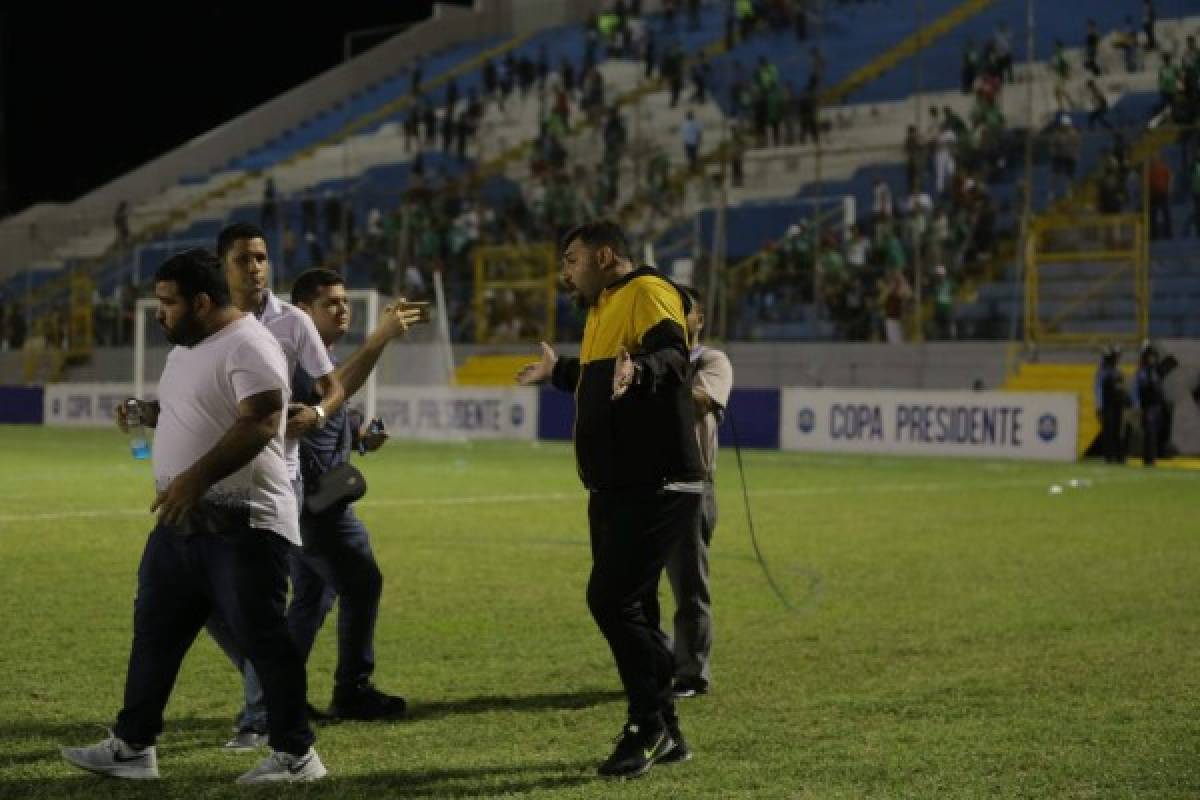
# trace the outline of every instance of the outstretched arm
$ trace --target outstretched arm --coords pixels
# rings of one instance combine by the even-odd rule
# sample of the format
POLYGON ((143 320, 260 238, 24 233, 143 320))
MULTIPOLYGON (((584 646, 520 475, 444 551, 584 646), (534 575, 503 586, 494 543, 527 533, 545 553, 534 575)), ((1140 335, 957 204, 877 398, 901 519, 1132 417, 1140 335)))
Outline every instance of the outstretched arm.
POLYGON ((340 380, 348 398, 359 391, 376 365, 388 343, 405 335, 411 326, 421 321, 422 313, 421 305, 413 304, 403 300, 386 308, 378 326, 368 336, 364 344, 336 369, 335 373, 340 380))
POLYGON ((549 344, 542 342, 542 360, 525 365, 517 374, 517 381, 520 385, 529 386, 550 382, 555 387, 568 392, 575 392, 579 377, 579 359, 571 357, 559 357, 549 344))

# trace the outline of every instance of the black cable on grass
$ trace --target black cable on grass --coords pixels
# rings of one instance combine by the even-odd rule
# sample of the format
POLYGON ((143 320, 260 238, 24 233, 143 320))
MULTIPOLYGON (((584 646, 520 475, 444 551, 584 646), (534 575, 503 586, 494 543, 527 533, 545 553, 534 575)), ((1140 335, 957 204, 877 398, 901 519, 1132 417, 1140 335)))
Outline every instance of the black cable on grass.
POLYGON ((792 574, 803 575, 809 579, 809 596, 803 605, 798 606, 792 603, 774 577, 759 544, 753 519, 747 484, 735 419, 730 409, 726 408, 725 415, 730 423, 739 473, 749 533, 756 560, 768 584, 784 608, 789 612, 798 614, 811 609, 818 603, 822 595, 823 582, 820 575, 813 570, 801 569, 789 570, 792 574))

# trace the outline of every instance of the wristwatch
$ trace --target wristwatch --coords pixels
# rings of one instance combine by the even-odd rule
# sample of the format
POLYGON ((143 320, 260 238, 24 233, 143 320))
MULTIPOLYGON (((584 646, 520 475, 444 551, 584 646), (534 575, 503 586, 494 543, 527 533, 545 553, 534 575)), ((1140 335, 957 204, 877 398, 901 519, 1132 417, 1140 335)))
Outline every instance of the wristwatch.
POLYGON ((317 427, 323 427, 327 419, 327 414, 321 405, 317 404, 312 406, 318 420, 317 427))

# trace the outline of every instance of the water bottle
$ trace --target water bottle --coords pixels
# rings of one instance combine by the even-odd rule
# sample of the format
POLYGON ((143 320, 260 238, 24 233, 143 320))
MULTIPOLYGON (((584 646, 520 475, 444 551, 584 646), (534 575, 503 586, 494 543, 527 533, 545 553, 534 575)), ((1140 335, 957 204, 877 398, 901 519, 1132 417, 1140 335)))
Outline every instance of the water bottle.
POLYGON ((142 416, 140 402, 136 399, 131 398, 125 401, 126 417, 131 453, 136 460, 147 460, 150 456, 150 448, 142 416))

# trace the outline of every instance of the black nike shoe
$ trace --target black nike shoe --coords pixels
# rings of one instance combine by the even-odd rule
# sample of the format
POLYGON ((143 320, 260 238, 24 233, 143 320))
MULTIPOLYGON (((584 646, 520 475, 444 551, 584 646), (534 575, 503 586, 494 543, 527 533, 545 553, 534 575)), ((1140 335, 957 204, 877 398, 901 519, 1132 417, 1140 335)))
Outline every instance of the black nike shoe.
POLYGON ((693 759, 693 753, 682 734, 678 722, 671 723, 667 722, 666 730, 672 741, 671 747, 658 759, 657 763, 665 765, 685 762, 693 759))
POLYGON ((709 690, 708 683, 702 679, 697 678, 695 679, 682 679, 675 682, 672 688, 672 696, 678 699, 689 698, 707 694, 709 690))
POLYGON ((368 721, 401 719, 407 715, 407 703, 403 697, 390 695, 378 690, 369 682, 349 689, 336 688, 328 713, 329 717, 335 719, 368 721))
POLYGON ((672 746, 672 740, 663 724, 657 720, 653 722, 640 724, 631 721, 626 724, 616 742, 616 747, 611 755, 598 769, 598 774, 605 777, 618 778, 636 778, 646 773, 672 746))

